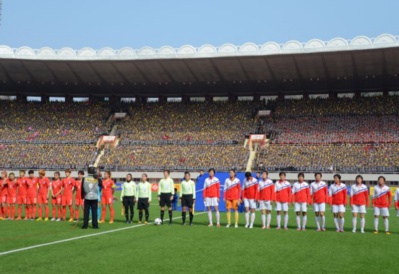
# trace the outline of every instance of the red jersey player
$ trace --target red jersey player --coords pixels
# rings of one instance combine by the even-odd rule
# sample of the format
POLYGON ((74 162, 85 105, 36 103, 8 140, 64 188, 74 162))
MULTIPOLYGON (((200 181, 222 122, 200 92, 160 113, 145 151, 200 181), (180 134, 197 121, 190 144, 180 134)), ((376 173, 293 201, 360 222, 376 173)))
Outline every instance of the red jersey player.
POLYGON ((270 229, 271 215, 272 206, 271 203, 275 201, 275 193, 273 181, 270 179, 268 179, 268 174, 267 170, 262 172, 262 177, 259 181, 258 185, 257 200, 259 204, 259 207, 262 212, 262 229, 266 229, 264 228, 270 229))
POLYGON ((318 173, 315 173, 315 181, 311 183, 310 188, 310 194, 311 196, 315 214, 317 229, 317 231, 321 231, 319 230, 325 231, 325 204, 328 203, 328 186, 325 182, 320 179, 322 179, 322 175, 320 172, 316 172, 318 173), (321 223, 320 221, 321 218, 321 223))
POLYGON ((14 173, 10 173, 9 176, 9 178, 7 180, 7 186, 8 192, 7 196, 8 212, 8 219, 10 220, 14 220, 15 216, 15 208, 17 197, 16 199, 17 193, 17 189, 18 187, 17 180, 14 173))
POLYGON ((240 201, 241 191, 241 184, 240 179, 236 178, 236 174, 235 170, 230 170, 229 174, 229 178, 226 179, 224 185, 224 200, 226 204, 227 227, 230 227, 231 221, 231 209, 233 209, 235 214, 235 228, 239 227, 238 226, 238 217, 239 219, 238 206, 240 201))
POLYGON ((73 216, 73 206, 72 208, 73 200, 73 192, 75 185, 75 181, 71 176, 71 171, 72 170, 69 169, 65 170, 65 176, 66 176, 62 181, 63 192, 62 195, 62 220, 66 222, 66 208, 68 205, 69 209, 69 215, 70 217, 69 222, 73 222, 74 221, 73 216))
POLYGON ((29 170, 28 174, 29 176, 26 183, 27 185, 27 197, 28 215, 28 219, 33 220, 35 219, 36 215, 37 194, 38 181, 38 180, 39 179, 34 176, 34 172, 33 170, 29 170))
POLYGON ((100 224, 105 222, 106 210, 107 204, 110 211, 110 222, 108 223, 112 224, 114 221, 114 213, 113 200, 113 196, 114 190, 116 186, 114 182, 111 178, 111 172, 109 171, 105 171, 104 176, 104 178, 102 182, 102 211, 100 224))
POLYGON ((295 209, 297 225, 297 230, 301 230, 301 223, 300 216, 302 213, 302 230, 306 230, 307 216, 307 205, 312 203, 311 202, 310 191, 308 183, 304 181, 304 173, 299 173, 298 176, 298 181, 293 184, 292 190, 293 200, 295 209))
POLYGON ((62 181, 60 178, 60 173, 55 171, 54 175, 54 179, 51 183, 51 187, 50 189, 52 200, 52 217, 51 221, 61 221, 62 215, 62 194, 63 188, 62 181), (58 219, 57 217, 56 219, 57 215, 58 213, 58 219))
POLYGON ((76 217, 75 221, 78 221, 79 219, 79 210, 80 208, 83 209, 84 201, 81 196, 81 192, 82 182, 84 175, 84 171, 80 170, 78 173, 78 178, 75 182, 75 217, 76 217))
POLYGON ((209 173, 209 177, 205 179, 204 184, 203 195, 206 208, 207 207, 208 211, 208 215, 209 223, 208 227, 212 227, 213 226, 212 215, 212 208, 213 206, 216 212, 216 217, 217 227, 220 227, 220 215, 219 211, 218 206, 220 195, 220 183, 219 179, 215 176, 215 170, 214 168, 210 168, 208 172, 209 173))
POLYGON ((360 214, 361 228, 361 233, 364 233, 366 207, 370 206, 369 205, 369 192, 367 187, 363 182, 363 178, 361 175, 357 175, 359 176, 356 176, 356 184, 352 185, 350 193, 350 205, 352 208, 353 219, 352 220, 353 228, 352 232, 356 233, 357 215, 358 214, 360 214))
POLYGON ((347 189, 346 185, 341 182, 341 177, 339 174, 335 174, 334 177, 334 184, 330 186, 329 191, 330 203, 332 206, 332 212, 334 216, 334 222, 336 227, 336 231, 339 232, 344 232, 344 215, 346 210, 347 198, 347 189))
POLYGON ((39 208, 38 209, 38 217, 37 221, 41 221, 42 219, 42 211, 44 208, 45 214, 45 216, 44 221, 48 221, 49 213, 48 201, 50 185, 50 180, 46 177, 45 176, 45 171, 40 169, 39 174, 39 181, 38 179, 39 184, 38 199, 38 204, 39 208))
POLYGON ((7 203, 7 196, 8 192, 7 185, 7 173, 6 171, 2 171, 1 173, 0 186, 0 220, 2 220, 6 219, 7 203))
POLYGON ((386 234, 390 234, 389 229, 389 219, 388 221, 389 213, 389 209, 391 205, 392 200, 392 196, 391 191, 389 187, 385 185, 386 181, 385 176, 378 176, 378 185, 374 187, 374 190, 372 198, 372 204, 374 208, 374 226, 375 230, 374 233, 378 235, 378 226, 379 216, 382 215, 384 221, 385 231, 386 234))
POLYGON ((279 175, 280 179, 276 182, 275 187, 276 206, 277 218, 277 226, 276 230, 281 228, 281 211, 283 211, 284 215, 284 229, 287 230, 288 228, 288 205, 291 201, 291 184, 287 181, 285 180, 286 176, 285 172, 280 172, 279 175))
POLYGON ((245 228, 253 228, 253 225, 255 220, 256 200, 258 188, 258 181, 254 178, 252 176, 251 172, 246 172, 245 174, 245 178, 243 182, 243 194, 242 194, 245 210, 245 217, 246 223, 245 228), (250 213, 251 211, 251 221, 249 221, 250 213))
POLYGON ((27 197, 27 179, 25 176, 25 172, 24 170, 20 170, 19 174, 19 178, 17 179, 18 189, 17 197, 18 211, 18 216, 17 220, 21 220, 22 216, 22 207, 25 207, 25 219, 28 219, 28 215, 27 200, 26 195, 27 197))

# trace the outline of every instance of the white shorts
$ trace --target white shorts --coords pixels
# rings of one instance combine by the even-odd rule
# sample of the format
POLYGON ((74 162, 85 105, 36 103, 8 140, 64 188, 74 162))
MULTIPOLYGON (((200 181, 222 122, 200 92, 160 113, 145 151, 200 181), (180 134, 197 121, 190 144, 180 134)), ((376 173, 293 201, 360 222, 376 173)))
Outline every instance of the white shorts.
POLYGON ((381 215, 385 217, 385 216, 389 217, 389 212, 388 208, 382 208, 374 207, 374 214, 375 216, 379 216, 381 215))
POLYGON ((332 205, 332 213, 336 214, 337 213, 344 213, 346 210, 345 205, 332 205))
POLYGON ((244 207, 247 208, 256 209, 256 203, 254 199, 248 199, 244 198, 244 207))
POLYGON ((211 198, 207 197, 206 197, 204 201, 206 207, 207 206, 218 206, 218 198, 216 197, 211 198))
POLYGON ((284 212, 288 211, 288 202, 283 203, 277 202, 276 203, 276 211, 286 211, 284 212))
POLYGON ((314 206, 314 212, 325 212, 325 203, 314 203, 313 208, 314 206))
POLYGON ((352 213, 356 213, 365 214, 366 212, 366 206, 364 205, 352 205, 352 213))
POLYGON ((271 201, 259 201, 259 209, 262 210, 267 210, 271 211, 272 209, 271 201))
POLYGON ((295 212, 307 212, 307 203, 305 202, 301 203, 296 203, 294 204, 295 212))

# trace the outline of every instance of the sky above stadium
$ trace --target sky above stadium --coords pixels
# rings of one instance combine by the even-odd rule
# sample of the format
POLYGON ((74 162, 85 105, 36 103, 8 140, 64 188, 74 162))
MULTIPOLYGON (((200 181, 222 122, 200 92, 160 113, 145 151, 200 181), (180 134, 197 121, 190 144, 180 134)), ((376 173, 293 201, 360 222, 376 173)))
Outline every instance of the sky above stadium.
POLYGON ((397 16, 399 9, 399 1, 393 0, 372 1, 368 0, 337 0, 331 1, 311 0, 301 1, 295 0, 277 1, 255 0, 238 1, 216 0, 188 1, 178 0, 166 1, 145 0, 141 1, 127 0, 98 1, 90 0, 70 0, 66 1, 48 0, 3 0, 3 9, 0 30, 0 43, 14 48, 25 46, 36 48, 47 46, 57 49, 64 47, 80 48, 89 47, 96 49, 107 47, 118 49, 126 46, 136 48, 147 46, 158 48, 165 45, 176 47, 189 44, 197 47, 208 43, 217 46, 227 43, 239 45, 249 42, 260 44, 271 41, 281 43, 293 40, 304 42, 316 38, 326 41, 336 37, 350 39, 360 35, 375 37, 384 33, 399 35, 397 16))

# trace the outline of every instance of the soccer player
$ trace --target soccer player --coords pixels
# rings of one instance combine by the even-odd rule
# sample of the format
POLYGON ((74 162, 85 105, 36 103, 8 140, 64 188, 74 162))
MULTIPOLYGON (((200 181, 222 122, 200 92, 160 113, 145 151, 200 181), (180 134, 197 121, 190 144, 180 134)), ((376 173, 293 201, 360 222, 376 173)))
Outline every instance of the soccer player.
POLYGON ((220 183, 219 179, 215 176, 215 170, 214 168, 210 168, 208 172, 209 173, 209 177, 205 179, 204 183, 203 194, 205 204, 206 208, 207 206, 209 223, 208 227, 212 227, 213 226, 212 215, 212 206, 216 212, 216 217, 217 227, 220 227, 220 215, 219 211, 218 206, 220 195, 220 183))
POLYGON ((384 221, 385 231, 386 234, 390 234, 389 229, 389 219, 388 221, 389 213, 389 209, 391 205, 392 200, 392 196, 391 191, 389 187, 385 185, 386 181, 385 176, 378 176, 378 185, 374 187, 374 191, 372 197, 372 204, 374 208, 374 227, 375 229, 374 234, 378 234, 378 228, 379 216, 382 215, 384 221))
POLYGON ((85 171, 81 170, 79 171, 78 172, 78 178, 79 179, 75 180, 75 185, 74 189, 75 193, 75 222, 78 222, 79 220, 79 209, 81 208, 83 212, 84 199, 82 199, 81 194, 82 181, 85 173, 83 172, 85 171))
POLYGON ((28 174, 29 176, 26 183, 27 185, 27 195, 28 215, 28 219, 33 221, 35 219, 36 215, 37 194, 38 180, 39 179, 34 176, 34 171, 29 169, 28 174))
POLYGON ((121 200, 124 207, 124 212, 127 224, 131 224, 134 216, 134 205, 136 201, 137 193, 137 187, 135 182, 133 181, 132 176, 129 172, 126 176, 126 180, 122 185, 122 187, 120 199, 121 200), (129 208, 130 210, 130 219, 129 216, 129 208))
POLYGON ((72 203, 73 203, 73 191, 75 186, 75 182, 74 178, 71 177, 71 171, 72 170, 69 169, 65 170, 65 176, 66 176, 62 181, 62 186, 63 190, 62 197, 62 220, 66 222, 66 209, 68 205, 69 209, 69 215, 70 217, 69 222, 73 222, 74 221, 73 217, 74 215, 72 203))
POLYGON ((330 203, 332 207, 332 212, 334 216, 334 221, 336 228, 336 232, 344 232, 344 215, 346 210, 347 198, 347 188, 345 184, 341 182, 341 177, 338 173, 333 176, 334 180, 334 184, 330 186, 329 191, 330 203))
POLYGON ((61 179, 60 178, 60 172, 55 172, 54 175, 54 179, 51 183, 50 192, 51 190, 52 204, 52 217, 51 221, 61 221, 62 217, 62 198, 63 184, 61 179), (56 219, 57 215, 58 213, 58 219, 57 217, 56 219))
POLYGON ((277 222, 277 230, 281 229, 281 211, 283 211, 284 215, 284 229, 288 231, 288 219, 289 221, 288 212, 288 205, 292 198, 291 197, 291 184, 285 179, 286 177, 286 173, 284 172, 280 172, 279 175, 279 180, 276 182, 275 187, 276 202, 277 222))
POLYGON ((8 191, 7 195, 8 213, 8 220, 14 220, 15 216, 15 208, 17 197, 16 199, 17 193, 17 189, 18 185, 17 180, 14 173, 10 173, 8 178, 7 181, 7 187, 8 191))
POLYGON ((301 230, 301 222, 300 217, 302 213, 302 230, 304 231, 306 230, 307 218, 307 205, 311 203, 311 199, 309 185, 308 183, 304 181, 305 177, 303 172, 302 174, 302 172, 298 174, 298 181, 293 184, 292 191, 293 198, 296 216, 297 228, 298 231, 301 230))
POLYGON ((6 219, 7 207, 7 196, 8 192, 7 183, 7 174, 6 170, 1 172, 2 176, 0 182, 0 220, 2 220, 6 219))
POLYGON ((139 211, 139 222, 140 224, 142 222, 143 212, 144 209, 145 215, 145 224, 148 224, 149 216, 149 207, 151 203, 151 196, 152 198, 151 189, 151 185, 148 181, 148 177, 147 174, 143 173, 142 176, 141 180, 137 186, 137 198, 138 196, 137 208, 139 211))
POLYGON ((255 219, 256 201, 258 186, 258 182, 255 177, 254 179, 252 176, 251 172, 247 171, 245 174, 245 178, 243 182, 243 189, 242 194, 245 210, 245 217, 246 223, 245 228, 253 228, 253 226, 255 219), (250 216, 250 212, 251 214, 251 219, 250 216))
POLYGON ((160 213, 160 218, 163 224, 164 213, 165 207, 166 206, 168 207, 169 219, 169 225, 173 224, 172 223, 172 209, 171 204, 173 199, 174 191, 174 184, 173 180, 169 177, 170 173, 170 171, 165 169, 164 174, 164 178, 160 180, 159 184, 158 193, 158 200, 161 208, 160 213))
POLYGON ((227 223, 226 227, 229 228, 231 224, 231 210, 234 210, 235 218, 235 228, 238 228, 238 221, 239 217, 238 208, 241 198, 241 184, 240 180, 236 177, 236 173, 233 169, 229 171, 229 178, 226 179, 224 185, 224 198, 223 198, 226 204, 226 209, 227 223))
POLYGON ((113 194, 116 187, 116 186, 115 182, 111 179, 111 173, 109 170, 104 172, 104 178, 102 181, 102 201, 101 199, 102 204, 102 208, 101 221, 98 223, 104 223, 105 221, 106 211, 107 205, 110 211, 110 222, 108 223, 113 224, 114 222, 114 215, 113 198, 113 194))
POLYGON ((311 183, 310 190, 310 194, 312 198, 312 201, 314 209, 317 228, 317 231, 326 231, 325 226, 325 205, 328 201, 328 186, 325 182, 320 179, 322 179, 322 175, 320 172, 316 172, 318 173, 315 173, 315 181, 311 183), (321 223, 320 221, 321 218, 321 223))
POLYGON ((399 217, 399 188, 397 188, 395 192, 395 199, 394 197, 395 202, 396 216, 399 217))
POLYGON ((266 229, 264 228, 270 229, 271 215, 272 206, 271 203, 275 201, 275 192, 274 185, 272 180, 268 178, 268 173, 267 171, 263 171, 261 176, 262 176, 258 184, 257 200, 259 204, 259 207, 262 213, 262 229, 266 229))
POLYGON ((357 175, 355 181, 357 182, 351 187, 350 196, 350 204, 352 208, 353 218, 352 220, 353 228, 352 232, 356 232, 357 219, 357 215, 360 214, 360 218, 361 230, 360 228, 361 233, 364 233, 366 207, 370 206, 369 205, 369 194, 367 186, 363 183, 363 178, 361 175, 357 175))
POLYGON ((27 179, 25 176, 25 171, 20 169, 19 174, 19 178, 17 179, 18 189, 17 197, 18 211, 18 216, 16 220, 21 220, 22 218, 22 207, 25 207, 25 220, 29 219, 28 218, 28 216, 27 203, 26 205, 27 199, 26 197, 27 193, 27 179))
POLYGON ((38 216, 39 214, 37 221, 39 221, 43 220, 42 217, 42 211, 44 208, 45 212, 45 216, 44 221, 48 221, 49 213, 48 201, 50 185, 50 180, 46 177, 45 176, 45 171, 40 169, 39 173, 39 177, 38 184, 39 182, 38 201, 38 216))
POLYGON ((180 187, 180 191, 179 195, 182 208, 182 225, 186 225, 186 217, 187 207, 189 210, 189 224, 191 227, 193 220, 193 205, 195 204, 196 194, 196 189, 195 184, 191 179, 190 174, 187 170, 185 173, 185 178, 182 182, 180 187))

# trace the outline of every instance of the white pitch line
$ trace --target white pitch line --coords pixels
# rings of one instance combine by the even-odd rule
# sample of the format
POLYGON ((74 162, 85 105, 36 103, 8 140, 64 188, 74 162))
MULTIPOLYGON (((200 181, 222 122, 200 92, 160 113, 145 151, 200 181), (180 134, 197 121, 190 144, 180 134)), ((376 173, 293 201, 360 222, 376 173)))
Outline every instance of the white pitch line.
MULTIPOLYGON (((134 226, 125 227, 117 229, 100 232, 87 235, 80 236, 72 238, 65 239, 42 244, 35 245, 27 247, 11 250, 3 252, 0 253, 0 256, 2 256, 10 254, 19 252, 38 248, 46 246, 58 244, 66 242, 68 242, 81 239, 86 238, 102 235, 106 234, 125 230, 132 229, 144 226, 146 226, 146 224, 138 224, 134 226)), ((202 212, 200 213, 194 214, 194 216, 203 214, 206 212, 202 212)), ((181 218, 181 216, 177 217, 172 218, 173 220, 181 218)), ((148 223, 153 225, 153 222, 148 223)))

